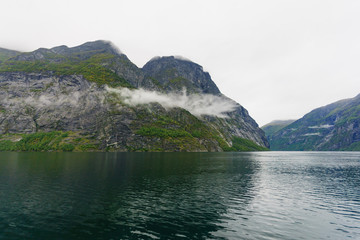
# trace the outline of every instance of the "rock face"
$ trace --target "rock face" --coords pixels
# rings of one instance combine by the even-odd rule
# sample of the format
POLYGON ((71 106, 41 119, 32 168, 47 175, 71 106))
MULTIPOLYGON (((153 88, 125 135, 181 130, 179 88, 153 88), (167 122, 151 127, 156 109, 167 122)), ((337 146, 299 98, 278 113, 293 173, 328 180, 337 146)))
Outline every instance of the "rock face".
POLYGON ((353 98, 342 100, 314 110, 307 114, 302 118, 296 121, 270 136, 269 139, 272 150, 312 150, 321 151, 326 150, 330 151, 343 150, 360 150, 360 95, 353 98))
POLYGON ((74 132, 95 142, 98 150, 121 151, 210 151, 243 150, 233 145, 233 141, 241 139, 255 143, 260 148, 249 150, 258 150, 269 146, 263 132, 242 106, 222 95, 208 73, 204 72, 198 64, 172 57, 165 57, 152 60, 141 69, 135 65, 111 43, 103 41, 95 41, 72 48, 61 46, 50 49, 39 49, 33 52, 18 54, 2 62, 0 66, 0 134, 29 134, 39 132, 64 131, 74 132), (154 100, 134 104, 128 101, 137 91, 165 98, 169 93, 184 98, 195 96, 201 100, 216 98, 231 106, 228 110, 220 115, 212 114, 197 114, 182 105, 169 107, 154 100), (127 97, 123 92, 130 93, 127 97), (181 95, 184 90, 187 95, 181 95))
POLYGON ((33 73, 0 73, 0 95, 1 99, 0 128, 0 134, 11 133, 32 133, 40 130, 44 131, 63 130, 77 131, 83 129, 92 132, 96 126, 97 115, 101 114, 102 110, 102 96, 97 85, 86 80, 81 76, 63 76, 59 77, 47 74, 33 73))
POLYGON ((170 57, 155 58, 145 64, 142 70, 145 74, 145 78, 142 87, 155 90, 168 92, 181 91, 184 86, 189 93, 199 93, 212 94, 216 95, 221 93, 220 92, 216 85, 212 80, 209 73, 203 71, 203 68, 199 65, 195 63, 170 56, 170 57))

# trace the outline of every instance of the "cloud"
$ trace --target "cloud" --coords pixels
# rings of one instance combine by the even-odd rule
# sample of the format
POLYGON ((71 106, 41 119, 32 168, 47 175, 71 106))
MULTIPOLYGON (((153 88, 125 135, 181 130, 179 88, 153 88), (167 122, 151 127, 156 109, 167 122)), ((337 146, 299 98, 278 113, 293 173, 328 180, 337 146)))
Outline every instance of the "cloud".
POLYGON ((74 93, 70 95, 64 94, 58 95, 54 95, 45 93, 39 96, 28 96, 27 98, 23 99, 23 103, 37 108, 42 108, 50 106, 57 107, 63 105, 68 105, 75 106, 80 103, 79 102, 80 97, 83 97, 84 95, 78 92, 74 92, 74 93))
POLYGON ((31 93, 29 95, 20 97, 9 94, 0 94, 2 97, 0 105, 6 109, 23 109, 26 105, 38 110, 43 109, 63 107, 67 107, 79 109, 88 108, 104 104, 106 94, 110 92, 116 93, 123 103, 133 106, 144 104, 157 103, 161 104, 166 109, 178 107, 186 110, 196 116, 208 115, 223 118, 227 118, 228 117, 226 113, 234 111, 239 105, 234 101, 226 97, 208 94, 197 94, 187 95, 185 90, 181 93, 171 93, 167 94, 158 92, 141 89, 113 88, 106 86, 104 91, 97 91, 93 92, 83 91, 75 91, 70 94, 64 93, 42 92, 40 95, 31 93))
POLYGON ((307 128, 314 129, 320 129, 325 128, 325 129, 334 127, 334 125, 324 124, 326 125, 314 126, 310 126, 307 128))
POLYGON ((321 136, 321 133, 317 132, 318 133, 308 133, 301 136, 321 136))
POLYGON ((115 44, 110 41, 104 41, 107 42, 109 45, 110 43, 110 45, 115 52, 120 55, 124 54, 123 53, 120 49, 121 48, 118 48, 115 44))
POLYGON ((207 94, 199 94, 187 95, 185 91, 181 94, 172 93, 166 94, 154 91, 150 91, 142 89, 136 89, 132 90, 127 88, 123 88, 117 89, 106 86, 106 91, 118 94, 123 101, 127 104, 135 106, 141 104, 158 103, 162 105, 166 109, 177 107, 185 109, 191 113, 196 116, 208 115, 223 118, 227 117, 226 113, 234 111, 239 105, 234 101, 225 97, 207 94))
POLYGON ((188 58, 184 57, 180 55, 175 55, 174 58, 182 61, 192 62, 194 61, 192 61, 188 58))
POLYGON ((93 106, 97 104, 103 104, 104 100, 104 93, 98 92, 93 92, 89 94, 88 92, 77 92, 77 91, 70 94, 60 93, 62 94, 56 94, 44 92, 39 95, 33 95, 21 97, 5 96, 1 99, 0 104, 7 109, 25 108, 23 106, 28 106, 32 107, 36 109, 52 108, 56 108, 62 106, 68 106, 72 108, 85 108, 93 106))

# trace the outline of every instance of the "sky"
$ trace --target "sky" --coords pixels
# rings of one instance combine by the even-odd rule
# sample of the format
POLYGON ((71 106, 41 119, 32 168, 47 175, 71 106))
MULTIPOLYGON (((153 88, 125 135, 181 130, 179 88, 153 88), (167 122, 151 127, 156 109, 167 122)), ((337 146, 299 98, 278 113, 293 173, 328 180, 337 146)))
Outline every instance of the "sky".
POLYGON ((220 0, 108 0, 95 1, 89 0, 0 0, 0 47, 23 51, 32 51, 42 47, 49 48, 60 45, 76 46, 85 42, 102 39, 111 41, 140 68, 154 56, 179 55, 198 63, 210 74, 222 93, 238 102, 245 107, 260 126, 276 119, 297 119, 312 110, 338 100, 353 97, 360 93, 360 1, 354 0, 220 0))

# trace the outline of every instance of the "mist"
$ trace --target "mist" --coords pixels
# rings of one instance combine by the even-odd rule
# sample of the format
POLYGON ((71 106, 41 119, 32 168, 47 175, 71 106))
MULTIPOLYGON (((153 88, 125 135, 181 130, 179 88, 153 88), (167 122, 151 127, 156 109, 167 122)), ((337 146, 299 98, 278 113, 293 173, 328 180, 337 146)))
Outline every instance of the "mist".
POLYGON ((134 106, 142 104, 157 103, 161 104, 165 109, 168 109, 177 107, 182 108, 188 111, 192 114, 196 116, 208 115, 223 118, 227 117, 226 113, 234 111, 239 105, 234 101, 225 97, 208 94, 195 94, 187 95, 185 90, 181 93, 183 94, 173 93, 166 94, 154 91, 150 91, 142 89, 136 89, 132 90, 127 88, 111 88, 106 85, 105 90, 109 92, 118 94, 121 99, 126 104, 134 106))
POLYGON ((106 103, 106 95, 110 93, 115 93, 121 102, 131 106, 144 105, 152 103, 157 103, 161 105, 166 109, 176 108, 177 107, 182 108, 188 111, 192 114, 199 117, 206 115, 222 118, 226 118, 228 117, 227 113, 232 112, 240 105, 232 100, 224 96, 220 96, 208 94, 187 94, 185 89, 180 93, 164 93, 142 89, 116 88, 105 86, 104 90, 91 92, 85 91, 76 91, 71 94, 56 92, 44 92, 40 95, 29 92, 29 95, 20 97, 7 94, 0 94, 2 98, 0 105, 7 109, 14 108, 24 108, 24 106, 29 106, 38 109, 56 108, 62 106, 67 106, 73 108, 90 108, 96 105, 102 105, 106 103))
POLYGON ((38 110, 42 109, 55 108, 66 106, 70 108, 82 108, 84 109, 92 107, 96 105, 103 104, 105 98, 104 93, 98 92, 93 92, 89 94, 88 92, 80 92, 76 91, 71 94, 56 94, 45 92, 40 95, 33 95, 20 97, 8 96, 2 96, 0 106, 9 109, 23 108, 26 106, 28 106, 38 110))

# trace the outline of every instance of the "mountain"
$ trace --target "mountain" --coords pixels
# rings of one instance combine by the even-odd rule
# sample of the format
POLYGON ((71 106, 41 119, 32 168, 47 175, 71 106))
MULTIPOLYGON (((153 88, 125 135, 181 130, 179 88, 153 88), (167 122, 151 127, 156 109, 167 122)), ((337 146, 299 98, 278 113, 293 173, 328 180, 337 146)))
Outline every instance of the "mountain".
POLYGON ((4 61, 19 54, 21 52, 6 49, 2 48, 0 48, 0 64, 3 60, 4 61))
POLYGON ((203 68, 199 65, 190 61, 184 60, 172 56, 168 57, 158 57, 153 59, 144 65, 143 70, 145 75, 145 79, 143 86, 149 89, 168 92, 178 91, 182 91, 184 86, 189 93, 220 94, 220 91, 216 85, 212 80, 209 73, 203 71, 203 68))
POLYGON ((296 121, 273 134, 269 139, 272 150, 285 150, 326 151, 349 150, 360 150, 360 94, 353 98, 342 100, 323 107, 318 108, 305 115, 304 117, 296 121))
POLYGON ((271 137, 272 135, 285 127, 290 124, 294 122, 296 120, 275 120, 261 127, 262 130, 264 131, 267 138, 271 137))
POLYGON ((18 53, 0 63, 0 150, 55 151, 218 151, 239 151, 266 150, 269 146, 264 133, 241 105, 223 95, 212 80, 209 73, 203 71, 201 66, 190 61, 175 57, 161 57, 153 58, 140 69, 134 64, 109 41, 95 41, 71 48, 60 46, 49 49, 42 48, 26 53, 18 53))

